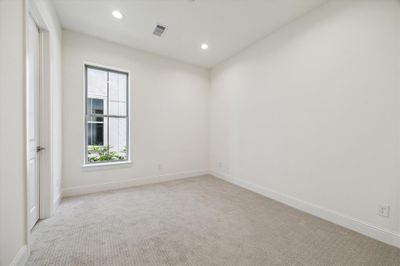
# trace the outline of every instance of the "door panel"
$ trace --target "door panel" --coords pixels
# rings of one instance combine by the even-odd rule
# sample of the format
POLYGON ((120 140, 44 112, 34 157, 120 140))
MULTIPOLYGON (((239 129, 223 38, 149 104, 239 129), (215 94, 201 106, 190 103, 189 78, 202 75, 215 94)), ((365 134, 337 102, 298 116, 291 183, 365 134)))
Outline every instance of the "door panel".
POLYGON ((39 219, 39 155, 36 148, 39 146, 39 89, 40 83, 39 72, 40 66, 39 59, 40 61, 39 50, 40 44, 39 31, 35 23, 31 17, 29 16, 27 28, 27 40, 28 44, 27 55, 27 139, 28 150, 27 161, 27 182, 28 192, 29 228, 31 229, 39 219))

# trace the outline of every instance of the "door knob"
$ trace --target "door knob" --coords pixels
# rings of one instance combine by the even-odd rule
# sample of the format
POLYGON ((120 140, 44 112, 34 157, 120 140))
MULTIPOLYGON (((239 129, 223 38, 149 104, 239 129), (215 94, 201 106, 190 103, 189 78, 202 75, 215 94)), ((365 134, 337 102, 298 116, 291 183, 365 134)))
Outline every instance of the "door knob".
POLYGON ((40 146, 37 146, 36 149, 37 152, 41 152, 39 151, 45 150, 45 148, 40 146))

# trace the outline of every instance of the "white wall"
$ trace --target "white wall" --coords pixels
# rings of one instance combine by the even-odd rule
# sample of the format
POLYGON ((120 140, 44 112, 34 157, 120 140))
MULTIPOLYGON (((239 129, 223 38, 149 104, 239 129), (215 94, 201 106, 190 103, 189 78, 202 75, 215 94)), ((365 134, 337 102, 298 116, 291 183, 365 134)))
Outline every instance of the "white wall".
POLYGON ((400 231, 399 132, 400 111, 399 92, 399 56, 400 10, 398 1, 333 1, 282 28, 229 60, 214 68, 211 75, 210 132, 210 166, 214 173, 313 213, 392 243, 391 237, 400 238, 391 233, 400 231), (378 204, 391 205, 391 218, 384 218, 377 215, 378 204))
POLYGON ((20 0, 0 0, 0 119, 0 146, 3 152, 0 153, 0 265, 9 265, 19 251, 23 249, 26 243, 25 210, 25 167, 24 102, 24 20, 25 12, 24 1, 20 0))
POLYGON ((30 1, 16 0, 0 0, 0 115, 0 145, 4 151, 0 155, 0 265, 8 265, 12 263, 23 263, 27 255, 26 201, 26 187, 25 180, 26 176, 25 127, 25 26, 25 18, 31 5, 35 2, 39 13, 48 26, 50 42, 50 57, 51 69, 50 73, 51 81, 50 87, 52 120, 50 130, 51 148, 51 169, 55 193, 51 194, 56 198, 60 193, 57 189, 61 180, 61 92, 61 29, 51 3, 46 0, 34 0, 30 1))
POLYGON ((63 188, 66 195, 98 190, 103 184, 127 182, 140 178, 180 173, 184 175, 194 174, 207 169, 207 129, 208 71, 204 69, 150 54, 74 32, 70 31, 63 31, 63 147, 63 188), (131 71, 131 122, 132 126, 131 137, 132 164, 123 166, 100 168, 82 168, 84 160, 84 111, 83 107, 84 87, 83 62, 89 62, 131 71), (158 164, 162 164, 162 170, 158 169, 158 164))

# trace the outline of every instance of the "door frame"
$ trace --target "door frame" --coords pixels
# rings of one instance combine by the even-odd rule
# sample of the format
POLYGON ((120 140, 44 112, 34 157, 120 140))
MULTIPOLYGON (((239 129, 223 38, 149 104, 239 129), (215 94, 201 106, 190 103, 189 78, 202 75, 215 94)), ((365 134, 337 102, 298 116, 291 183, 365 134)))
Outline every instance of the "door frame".
POLYGON ((40 143, 40 93, 40 36, 38 27, 30 15, 27 22, 27 42, 31 45, 28 45, 27 57, 27 76, 26 107, 27 141, 26 139, 27 147, 27 183, 28 191, 27 195, 28 199, 28 209, 29 215, 28 219, 29 223, 29 228, 32 229, 40 217, 40 186, 40 153, 36 150, 40 143))
MULTIPOLYGON (((51 171, 51 126, 50 121, 51 99, 50 86, 51 82, 50 75, 50 53, 49 28, 38 8, 36 1, 30 0, 25 0, 25 47, 26 51, 31 45, 28 40, 28 30, 27 23, 30 16, 36 24, 39 30, 39 90, 39 145, 47 148, 39 154, 39 219, 44 219, 50 217, 53 211, 53 185, 51 171)), ((30 241, 31 229, 29 228, 28 187, 28 174, 25 177, 25 187, 26 195, 25 199, 26 209, 25 221, 28 252, 30 255, 30 241)), ((28 72, 28 65, 25 59, 25 76, 28 72)), ((28 79, 25 77, 25 82, 26 94, 28 87, 28 79)), ((26 123, 25 135, 27 140, 27 125, 26 123)), ((25 154, 29 154, 28 149, 25 154)), ((25 112, 28 109, 26 105, 25 112)))

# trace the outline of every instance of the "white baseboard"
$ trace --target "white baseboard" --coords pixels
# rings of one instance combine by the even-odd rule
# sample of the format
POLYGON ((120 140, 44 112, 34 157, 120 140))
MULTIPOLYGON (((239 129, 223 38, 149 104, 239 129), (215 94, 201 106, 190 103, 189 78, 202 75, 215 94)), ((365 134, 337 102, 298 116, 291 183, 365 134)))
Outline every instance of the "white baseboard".
POLYGON ((63 191, 60 191, 59 195, 56 198, 53 203, 53 209, 52 213, 54 213, 57 209, 61 202, 63 195, 63 191))
POLYGON ((180 179, 198 176, 205 175, 209 172, 205 170, 199 170, 197 171, 183 172, 161 175, 130 179, 130 180, 119 181, 106 183, 84 186, 65 188, 62 191, 62 197, 68 197, 87 194, 91 193, 100 192, 137 186, 175 180, 180 179))
POLYGON ((26 245, 24 245, 24 246, 19 249, 21 250, 19 250, 10 264, 10 266, 23 266, 27 262, 28 256, 28 250, 26 245))
POLYGON ((363 221, 337 212, 296 198, 283 193, 278 192, 249 182, 242 179, 221 173, 211 170, 210 169, 209 174, 226 181, 257 193, 290 206, 318 217, 331 222, 342 226, 362 234, 383 242, 400 248, 400 233, 391 231, 381 227, 373 225, 363 221))

